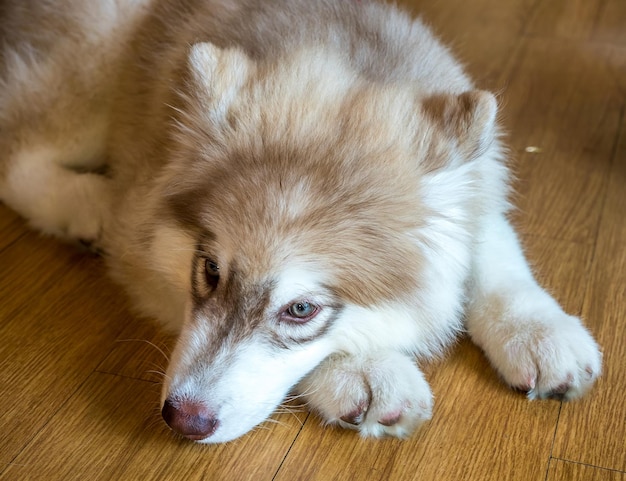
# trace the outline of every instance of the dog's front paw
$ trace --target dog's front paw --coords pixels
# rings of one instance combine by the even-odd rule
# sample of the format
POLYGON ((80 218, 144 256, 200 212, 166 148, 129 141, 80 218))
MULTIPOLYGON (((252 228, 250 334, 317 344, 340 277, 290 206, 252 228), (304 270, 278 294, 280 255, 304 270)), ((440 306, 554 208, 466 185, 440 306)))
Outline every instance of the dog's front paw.
POLYGON ((305 397, 310 407, 318 412, 327 423, 358 430, 361 435, 368 437, 392 436, 397 437, 406 437, 419 425, 431 417, 433 401, 431 391, 422 374, 412 360, 400 353, 388 352, 375 356, 362 357, 350 356, 334 356, 328 359, 300 383, 298 389, 305 397))
POLYGON ((510 324, 504 332, 499 332, 494 338, 501 338, 496 342, 492 342, 487 349, 490 359, 505 380, 513 387, 528 392, 528 397, 532 399, 554 398, 562 400, 570 400, 581 396, 591 387, 601 371, 601 354, 595 341, 577 318, 561 312, 557 315, 550 316, 549 320, 526 320, 510 324))

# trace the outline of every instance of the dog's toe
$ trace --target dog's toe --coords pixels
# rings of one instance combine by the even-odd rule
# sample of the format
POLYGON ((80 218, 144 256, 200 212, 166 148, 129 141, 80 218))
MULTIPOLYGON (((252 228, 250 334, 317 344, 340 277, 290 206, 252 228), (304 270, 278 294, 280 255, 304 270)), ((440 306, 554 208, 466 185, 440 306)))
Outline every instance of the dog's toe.
POLYGON ((596 343, 577 318, 562 314, 551 320, 552 324, 545 320, 519 321, 511 331, 508 338, 488 350, 491 360, 502 376, 511 386, 527 393, 529 399, 545 399, 570 400, 582 396, 593 384, 601 372, 602 356, 596 343))
POLYGON ((329 359, 308 376, 299 387, 307 399, 309 405, 320 414, 327 423, 340 425, 345 428, 358 430, 363 437, 379 437, 383 436, 406 437, 421 423, 430 418, 432 409, 432 394, 422 374, 412 360, 400 353, 388 352, 365 358, 361 357, 343 356, 329 359))

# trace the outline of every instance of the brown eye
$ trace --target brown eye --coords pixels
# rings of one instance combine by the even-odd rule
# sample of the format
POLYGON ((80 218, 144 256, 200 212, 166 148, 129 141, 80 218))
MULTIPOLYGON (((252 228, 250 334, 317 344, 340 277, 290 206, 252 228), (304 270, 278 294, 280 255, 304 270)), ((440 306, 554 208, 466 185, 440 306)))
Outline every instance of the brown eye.
POLYGON ((289 306, 286 311, 286 314, 291 318, 298 321, 306 321, 316 315, 318 311, 318 307, 315 305, 305 301, 297 302, 289 306))
POLYGON ((219 267, 217 263, 212 260, 207 258, 205 261, 205 276, 207 283, 208 287, 213 290, 217 287, 219 280, 219 267))

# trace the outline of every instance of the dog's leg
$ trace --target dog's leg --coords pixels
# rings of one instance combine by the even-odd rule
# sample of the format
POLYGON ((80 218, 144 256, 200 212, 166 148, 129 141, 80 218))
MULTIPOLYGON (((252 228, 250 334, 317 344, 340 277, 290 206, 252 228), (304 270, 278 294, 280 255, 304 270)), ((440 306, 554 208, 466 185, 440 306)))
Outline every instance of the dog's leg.
POLYGON ((375 355, 362 356, 344 355, 335 355, 328 358, 299 384, 297 389, 304 397, 311 408, 319 413, 327 423, 358 430, 361 435, 377 437, 385 435, 404 437, 408 435, 420 424, 431 417, 433 399, 430 389, 421 372, 413 361, 405 355, 395 352, 382 352, 375 355))
POLYGON ((582 395, 593 383, 601 372, 601 355, 596 343, 577 317, 567 315, 553 298, 537 284, 524 257, 515 232, 502 214, 489 218, 485 225, 484 236, 477 242, 472 282, 470 286, 467 327, 474 342, 482 348, 492 363, 507 383, 516 388, 527 391, 530 399, 553 397, 561 399, 571 399, 582 395))
POLYGON ((46 233, 70 240, 76 240, 90 244, 98 241, 109 206, 111 195, 110 179, 103 175, 93 172, 80 172, 63 166, 57 160, 63 153, 52 147, 40 147, 20 151, 12 158, 7 166, 5 178, 0 182, 0 199, 27 219, 36 228, 46 233))

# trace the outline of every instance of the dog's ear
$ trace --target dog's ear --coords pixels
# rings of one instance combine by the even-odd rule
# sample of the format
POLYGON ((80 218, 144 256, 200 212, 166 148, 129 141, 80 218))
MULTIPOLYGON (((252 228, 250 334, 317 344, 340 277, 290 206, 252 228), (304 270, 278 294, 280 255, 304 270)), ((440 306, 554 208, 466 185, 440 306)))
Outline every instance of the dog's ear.
POLYGON ((208 42, 195 43, 191 48, 188 55, 188 64, 189 80, 188 85, 191 91, 187 93, 201 104, 204 111, 219 116, 224 115, 243 84, 247 79, 253 66, 251 60, 242 50, 235 48, 222 49, 208 42))
POLYGON ((487 150, 496 136, 496 123, 497 105, 494 95, 488 92, 479 90, 475 90, 456 95, 445 94, 439 95, 434 95, 425 99, 423 103, 424 112, 442 131, 447 138, 455 143, 460 154, 467 160, 475 159, 487 150))

